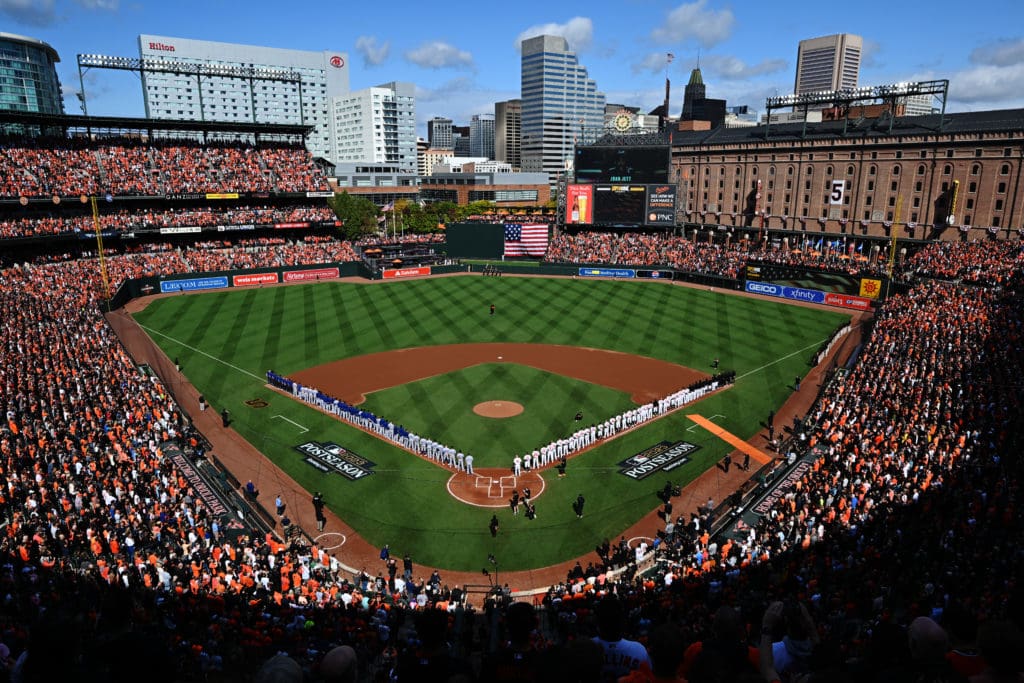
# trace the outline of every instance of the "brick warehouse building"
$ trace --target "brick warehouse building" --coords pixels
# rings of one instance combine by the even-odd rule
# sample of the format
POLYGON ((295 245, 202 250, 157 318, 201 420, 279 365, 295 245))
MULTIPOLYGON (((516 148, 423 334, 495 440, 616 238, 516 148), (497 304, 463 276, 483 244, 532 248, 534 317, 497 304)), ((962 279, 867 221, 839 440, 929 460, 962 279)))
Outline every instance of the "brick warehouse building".
POLYGON ((895 118, 862 118, 832 121, 763 125, 750 128, 718 128, 708 131, 672 130, 671 171, 681 190, 676 222, 682 225, 766 230, 777 234, 828 233, 870 237, 896 237, 903 239, 973 240, 985 238, 1021 239, 1024 228, 1024 109, 895 118))

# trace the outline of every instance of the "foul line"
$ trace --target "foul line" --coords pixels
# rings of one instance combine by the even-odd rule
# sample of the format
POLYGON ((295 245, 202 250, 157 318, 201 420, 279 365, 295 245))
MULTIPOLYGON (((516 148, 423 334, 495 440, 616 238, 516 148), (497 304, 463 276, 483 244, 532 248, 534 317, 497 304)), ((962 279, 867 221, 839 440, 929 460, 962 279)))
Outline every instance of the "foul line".
POLYGON ((266 377, 261 377, 241 368, 209 354, 199 349, 170 336, 156 330, 140 324, 141 328, 152 334, 156 334, 195 352, 207 357, 212 360, 227 366, 260 381, 265 381, 266 377))
POLYGON ((737 449, 748 454, 760 463, 763 464, 770 462, 773 458, 767 456, 754 446, 716 425, 708 419, 698 414, 689 414, 687 417, 714 435, 733 446, 737 449))
MULTIPOLYGON (((825 343, 828 339, 823 339, 815 344, 809 344, 803 348, 799 348, 792 353, 787 353, 780 358, 777 358, 760 367, 736 377, 738 381, 745 377, 749 377, 755 373, 759 373, 766 368, 770 368, 776 364, 776 362, 781 362, 787 358, 791 358, 796 355, 816 346, 820 346, 825 343)), ((860 327, 860 322, 856 325, 851 325, 849 329, 844 337, 860 327)), ((839 343, 839 337, 835 340, 839 343)))
POLYGON ((301 425, 282 415, 275 415, 270 419, 279 418, 285 420, 299 428, 303 430, 303 432, 307 432, 310 430, 301 425))

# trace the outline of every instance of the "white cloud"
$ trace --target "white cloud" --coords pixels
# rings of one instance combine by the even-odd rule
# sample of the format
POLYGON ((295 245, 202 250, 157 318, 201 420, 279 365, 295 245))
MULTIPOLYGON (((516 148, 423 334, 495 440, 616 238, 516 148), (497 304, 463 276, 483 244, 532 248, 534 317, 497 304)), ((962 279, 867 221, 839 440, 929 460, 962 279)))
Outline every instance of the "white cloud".
POLYGON ((96 9, 113 11, 118 9, 119 0, 75 0, 76 3, 82 7, 89 10, 96 10, 96 9))
POLYGON ((467 68, 472 69, 474 65, 472 54, 457 48, 448 43, 441 41, 431 41, 405 53, 405 58, 410 62, 421 67, 434 69, 451 68, 467 68))
POLYGON ((785 70, 788 66, 788 62, 783 59, 766 59, 757 64, 748 65, 735 56, 713 55, 708 55, 701 58, 702 71, 720 78, 730 80, 739 80, 753 78, 785 70))
POLYGON ((45 26, 53 23, 56 19, 54 0, 0 0, 0 15, 8 16, 18 23, 33 26, 45 26))
POLYGON ((653 30, 651 36, 654 41, 661 44, 676 44, 691 40, 705 47, 711 47, 724 41, 730 37, 735 21, 732 11, 727 9, 718 11, 705 8, 708 0, 698 0, 692 3, 680 5, 669 13, 663 25, 653 30))
POLYGON ((355 42, 355 49, 362 56, 364 65, 369 66, 373 66, 381 64, 388 57, 390 50, 390 41, 385 42, 379 46, 377 44, 377 38, 374 36, 359 36, 355 42))
POLYGON ((657 73, 665 71, 666 67, 671 64, 667 58, 667 53, 663 51, 649 53, 638 63, 633 64, 631 67, 632 73, 657 73))
POLYGON ((956 73, 950 77, 949 96, 950 100, 971 105, 983 103, 987 105, 1012 104, 1019 107, 1024 91, 1024 61, 1006 66, 997 66, 987 65, 975 67, 956 73))
POLYGON ((992 65, 998 67, 1008 67, 1024 63, 1024 37, 1013 40, 1002 40, 977 48, 971 52, 969 59, 971 63, 992 65))
POLYGON ((552 35, 564 37, 568 42, 570 50, 577 53, 585 52, 591 45, 593 41, 593 23, 591 19, 584 17, 574 17, 563 24, 555 23, 549 23, 532 26, 521 32, 515 40, 516 51, 520 51, 522 40, 542 35, 552 35))

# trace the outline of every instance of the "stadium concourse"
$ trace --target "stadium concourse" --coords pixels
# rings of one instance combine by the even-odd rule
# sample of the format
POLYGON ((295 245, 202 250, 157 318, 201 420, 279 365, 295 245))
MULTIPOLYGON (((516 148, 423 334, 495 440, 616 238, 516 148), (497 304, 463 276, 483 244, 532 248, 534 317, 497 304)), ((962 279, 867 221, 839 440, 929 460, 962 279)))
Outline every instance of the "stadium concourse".
MULTIPOLYGON (((267 537, 236 537, 220 526, 163 444, 175 443, 199 461, 207 438, 219 449, 236 436, 218 429, 213 411, 196 411, 196 432, 160 378, 141 374, 101 314, 95 259, 80 250, 40 253, 29 263, 0 263, 0 297, 5 323, 0 330, 0 451, 2 538, 0 542, 0 673, 19 681, 154 679, 159 680, 253 680, 264 665, 291 665, 311 680, 327 680, 328 653, 343 643, 354 648, 362 680, 497 679, 512 660, 516 680, 609 680, 626 671, 605 670, 600 641, 637 640, 635 659, 690 680, 793 680, 806 673, 818 680, 1017 680, 1021 639, 1020 547, 1021 348, 1024 338, 1021 298, 1021 244, 994 241, 923 247, 902 264, 897 293, 882 304, 848 368, 802 381, 799 404, 779 409, 780 423, 792 411, 805 417, 791 448, 798 475, 753 527, 719 538, 708 533, 703 494, 677 498, 672 533, 657 516, 635 534, 659 539, 664 562, 651 574, 610 579, 595 552, 595 568, 553 572, 538 611, 540 631, 521 639, 517 617, 502 620, 491 605, 466 609, 453 602, 456 577, 419 568, 403 593, 392 589, 379 553, 369 555, 366 578, 345 573, 323 548, 267 537), (749 663, 759 648, 761 667, 749 663), (672 661, 687 646, 688 659, 672 661)), ((106 263, 115 286, 129 276, 194 272, 207 267, 247 267, 352 259, 352 243, 308 235, 303 239, 255 238, 181 245, 158 241, 110 253, 106 263)), ((689 246, 678 237, 573 236, 573 254, 559 253, 555 260, 654 263, 723 274, 752 258, 767 256, 841 268, 838 257, 761 251, 744 244, 689 246)), ((195 160, 245 163, 242 150, 168 145, 187 172, 166 175, 183 188, 200 182, 195 160)), ((14 165, 91 163, 79 150, 21 148, 14 165)), ((7 171, 14 192, 50 190, 7 171)), ((303 186, 302 175, 281 179, 280 187, 303 186)), ((734 466, 728 473, 738 486, 748 474, 734 466)), ((306 527, 312 506, 294 505, 306 527)), ((128 147, 109 158, 135 159, 128 147)), ((260 490, 264 504, 279 491, 260 490)))

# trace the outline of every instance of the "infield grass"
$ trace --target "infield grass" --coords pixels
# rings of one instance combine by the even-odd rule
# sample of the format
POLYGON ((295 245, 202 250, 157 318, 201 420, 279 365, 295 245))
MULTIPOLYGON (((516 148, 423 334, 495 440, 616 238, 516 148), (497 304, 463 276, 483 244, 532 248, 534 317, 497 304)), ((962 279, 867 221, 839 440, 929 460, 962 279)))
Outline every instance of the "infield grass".
MULTIPOLYGON (((590 552, 604 537, 614 537, 659 504, 654 494, 669 479, 683 485, 720 460, 732 448, 694 425, 685 413, 698 412, 744 440, 759 430, 761 421, 789 396, 794 375, 804 375, 817 348, 850 315, 659 282, 628 282, 533 278, 461 276, 377 284, 328 283, 219 292, 157 299, 135 317, 170 357, 180 359, 184 373, 215 409, 230 408, 235 429, 309 490, 321 490, 329 506, 374 545, 390 543, 393 553, 409 552, 417 563, 478 572, 489 552, 500 558, 502 571, 542 567, 590 552), (286 374, 338 359, 379 351, 428 345, 486 342, 543 343, 585 346, 654 357, 710 373, 712 360, 737 373, 736 386, 570 460, 566 479, 545 472, 546 492, 537 500, 538 518, 531 522, 500 508, 501 534, 492 540, 486 526, 494 509, 467 506, 451 498, 443 487, 451 473, 264 387, 266 369, 286 374), (340 443, 376 463, 375 474, 353 482, 334 474, 326 475, 304 463, 294 446, 309 439, 340 443), (619 474, 617 463, 661 440, 686 440, 701 446, 686 466, 637 482, 619 474), (570 505, 579 492, 588 498, 585 518, 577 521, 570 505), (270 406, 252 410, 244 401, 262 397, 270 406), (498 314, 488 316, 491 302, 498 314)), ((443 399, 429 406, 453 426, 483 398, 454 378, 443 399)), ((404 415, 391 414, 389 393, 408 391, 395 405, 417 401, 415 385, 379 392, 380 414, 395 422, 408 424, 404 415)), ((618 397, 601 398, 606 413, 618 411, 618 397)), ((503 391, 515 392, 518 380, 510 373, 503 391)), ((527 412, 555 410, 526 402, 527 412)), ((565 435, 575 428, 567 421, 565 435)), ((443 441, 440 434, 422 434, 443 441)))
POLYGON ((513 363, 486 363, 369 394, 362 407, 378 415, 401 415, 404 427, 474 456, 476 467, 509 467, 512 454, 522 454, 570 434, 581 427, 573 418, 579 409, 587 418, 587 425, 612 417, 636 405, 625 393, 576 379, 513 363), (470 404, 486 401, 512 401, 525 407, 524 413, 511 417, 498 419, 481 416, 466 408, 470 404))

